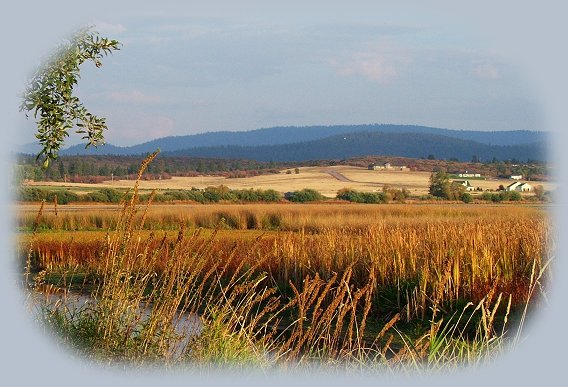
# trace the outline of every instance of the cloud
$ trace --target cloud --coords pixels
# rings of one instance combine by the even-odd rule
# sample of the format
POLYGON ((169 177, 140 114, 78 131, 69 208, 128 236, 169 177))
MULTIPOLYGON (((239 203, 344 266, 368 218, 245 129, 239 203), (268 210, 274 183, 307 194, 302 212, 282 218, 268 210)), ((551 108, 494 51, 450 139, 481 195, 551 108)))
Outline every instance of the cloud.
POLYGON ((380 42, 370 46, 364 50, 344 53, 340 59, 332 59, 329 63, 334 67, 337 74, 341 76, 362 76, 374 82, 381 83, 389 83, 399 78, 401 72, 411 61, 410 55, 405 50, 399 49, 386 42, 380 42))
POLYGON ((92 23, 95 27, 96 31, 97 31, 102 34, 116 35, 124 32, 127 30, 126 27, 121 24, 114 24, 103 21, 96 21, 92 23))
POLYGON ((174 134, 174 120, 167 116, 148 116, 150 117, 145 117, 144 124, 141 124, 141 128, 143 132, 149 134, 151 138, 156 138, 168 136, 174 134))
POLYGON ((150 112, 137 112, 139 113, 128 115, 117 115, 109 118, 109 132, 105 135, 107 142, 121 146, 132 145, 158 138, 178 134, 175 129, 175 120, 170 116, 157 114, 150 112))
POLYGON ((397 78, 399 74, 395 64, 389 63, 387 59, 380 56, 369 53, 361 53, 356 55, 353 59, 341 64, 336 63, 337 65, 336 71, 338 75, 345 76, 361 75, 372 81, 383 83, 389 82, 397 78))
POLYGON ((498 69, 493 65, 489 64, 480 64, 482 65, 477 65, 473 70, 473 75, 478 78, 483 79, 498 79, 500 78, 500 74, 498 69))
POLYGON ((170 36, 175 36, 185 38, 195 38, 204 36, 219 31, 219 29, 208 26, 198 24, 186 23, 181 24, 168 24, 160 26, 157 31, 165 33, 170 36))
POLYGON ((106 98, 111 101, 116 102, 122 103, 137 104, 154 104, 162 102, 162 97, 155 95, 149 95, 145 94, 138 90, 133 90, 128 92, 110 92, 106 93, 106 98))

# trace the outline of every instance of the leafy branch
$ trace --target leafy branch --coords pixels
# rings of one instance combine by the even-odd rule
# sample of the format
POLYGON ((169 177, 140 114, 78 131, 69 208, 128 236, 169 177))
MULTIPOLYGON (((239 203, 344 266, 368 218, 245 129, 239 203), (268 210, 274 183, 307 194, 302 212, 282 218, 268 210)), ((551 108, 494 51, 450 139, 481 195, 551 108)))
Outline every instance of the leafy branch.
POLYGON ((86 147, 104 144, 104 136, 103 131, 107 129, 105 118, 96 116, 90 113, 77 97, 73 95, 73 89, 80 77, 79 67, 86 61, 92 61, 97 68, 102 66, 102 58, 115 50, 119 50, 120 43, 116 40, 100 37, 98 33, 89 28, 85 28, 80 30, 60 46, 36 72, 29 82, 23 95, 20 110, 25 112, 27 119, 32 112, 37 124, 37 132, 36 136, 42 148, 36 159, 43 158, 43 167, 47 168, 50 160, 57 159, 59 150, 64 143, 64 139, 69 136, 69 130, 76 127, 76 133, 83 135, 82 139, 87 141, 86 147))

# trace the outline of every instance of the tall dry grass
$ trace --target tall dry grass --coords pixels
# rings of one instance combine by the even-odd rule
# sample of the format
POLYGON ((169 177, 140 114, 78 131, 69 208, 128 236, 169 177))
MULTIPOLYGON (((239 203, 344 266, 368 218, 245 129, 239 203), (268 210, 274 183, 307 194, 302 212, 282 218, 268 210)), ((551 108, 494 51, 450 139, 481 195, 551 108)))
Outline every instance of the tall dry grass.
MULTIPOLYGON (((221 219, 225 220, 224 227, 229 229, 246 230, 252 229, 290 231, 317 231, 330 228, 363 228, 374 224, 379 220, 402 223, 427 222, 442 220, 501 220, 506 221, 513 218, 543 217, 543 210, 537 207, 505 205, 423 204, 363 204, 334 202, 327 204, 223 204, 189 205, 179 204, 172 205, 154 204, 148 209, 144 225, 146 230, 177 230, 182 224, 187 228, 216 228, 221 219)), ((107 230, 116 228, 118 219, 115 205, 75 206, 59 206, 56 214, 53 204, 46 204, 43 215, 38 225, 38 230, 65 231, 98 230, 107 230)), ((25 211, 20 211, 16 218, 16 227, 25 231, 33 228, 38 207, 25 206, 25 211)), ((140 211, 133 221, 140 222, 142 216, 140 211)))
MULTIPOLYGON (((350 281, 363 288, 373 273, 382 298, 390 303, 390 309, 402 311, 407 321, 416 318, 425 319, 435 301, 452 304, 462 300, 477 302, 495 286, 499 292, 513 296, 513 306, 522 303, 525 297, 533 263, 540 269, 544 259, 552 254, 551 227, 545 214, 534 212, 521 217, 518 211, 507 210, 503 213, 487 217, 483 211, 473 216, 446 218, 429 217, 376 219, 372 224, 347 227, 329 226, 310 233, 305 231, 268 233, 260 239, 236 237, 231 237, 231 231, 224 231, 211 248, 211 253, 222 259, 230 256, 233 260, 249 265, 259 262, 258 271, 268 273, 268 279, 282 291, 291 295, 290 281, 298 289, 306 277, 318 275, 321 279, 328 280, 350 268, 352 275, 350 281)), ((89 271, 96 267, 101 259, 97 254, 105 244, 101 239, 89 239, 89 233, 77 232, 67 236, 48 233, 39 235, 31 255, 35 268, 46 269, 81 267, 89 271)), ((160 272, 175 247, 175 233, 156 233, 152 238, 150 232, 140 232, 139 236, 155 254, 155 260, 151 264, 160 272)), ((209 235, 195 237, 194 247, 206 244, 210 237, 209 235)), ((27 246, 22 244, 22 256, 27 246)), ((384 309, 389 305, 383 301, 384 309)))

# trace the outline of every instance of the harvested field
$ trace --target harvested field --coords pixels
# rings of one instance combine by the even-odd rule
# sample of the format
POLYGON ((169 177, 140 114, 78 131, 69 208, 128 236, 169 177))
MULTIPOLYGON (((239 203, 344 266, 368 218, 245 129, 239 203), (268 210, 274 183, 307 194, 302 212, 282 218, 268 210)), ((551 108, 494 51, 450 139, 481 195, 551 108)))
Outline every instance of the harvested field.
MULTIPOLYGON (((334 197, 339 189, 348 188, 366 192, 379 191, 385 186, 401 189, 405 188, 413 195, 423 195, 428 193, 430 173, 426 172, 388 170, 374 171, 364 168, 348 166, 334 166, 330 167, 305 167, 299 168, 300 173, 296 174, 293 169, 289 175, 285 169, 278 174, 257 176, 244 178, 228 178, 217 176, 178 177, 162 180, 140 181, 140 190, 163 189, 188 189, 224 185, 232 189, 273 189, 282 193, 309 188, 315 189, 328 197, 334 197)), ((32 182, 28 185, 52 187, 68 187, 81 192, 98 189, 103 187, 124 188, 132 188, 135 181, 127 180, 118 180, 111 183, 109 181, 99 184, 48 182, 32 182)), ((512 181, 507 179, 492 179, 488 180, 471 180, 472 186, 478 186, 485 190, 495 190, 501 185, 507 186, 512 181)), ((548 182, 537 182, 547 190, 555 189, 555 184, 548 182)))

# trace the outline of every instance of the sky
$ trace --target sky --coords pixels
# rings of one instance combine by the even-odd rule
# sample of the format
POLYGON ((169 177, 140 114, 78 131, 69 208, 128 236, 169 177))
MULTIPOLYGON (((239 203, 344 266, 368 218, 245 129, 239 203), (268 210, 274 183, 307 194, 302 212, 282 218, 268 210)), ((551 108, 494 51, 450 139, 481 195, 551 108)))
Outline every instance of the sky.
MULTIPOLYGON (((529 83, 515 65, 511 63, 480 34, 462 25, 429 13, 389 12, 367 15, 354 13, 344 17, 295 13, 282 14, 276 11, 262 14, 231 12, 200 13, 189 10, 185 12, 135 13, 128 15, 100 17, 84 21, 102 35, 122 42, 121 50, 104 59, 102 68, 97 68, 91 63, 84 63, 76 94, 93 114, 106 117, 109 129, 105 135, 107 142, 125 147, 159 137, 225 130, 235 131, 280 126, 390 123, 395 124, 413 124, 464 130, 544 130, 541 110, 529 83)), ((34 120, 22 120, 25 128, 21 143, 34 141, 34 120)), ((71 135, 66 146, 80 142, 79 135, 71 135)), ((54 36, 53 47, 60 43, 54 36)))

